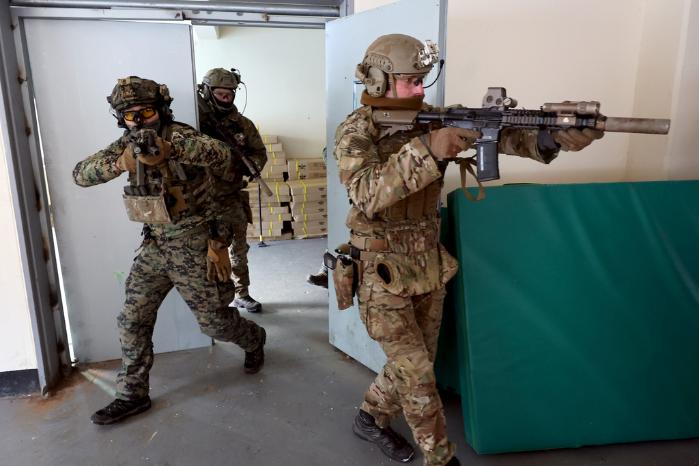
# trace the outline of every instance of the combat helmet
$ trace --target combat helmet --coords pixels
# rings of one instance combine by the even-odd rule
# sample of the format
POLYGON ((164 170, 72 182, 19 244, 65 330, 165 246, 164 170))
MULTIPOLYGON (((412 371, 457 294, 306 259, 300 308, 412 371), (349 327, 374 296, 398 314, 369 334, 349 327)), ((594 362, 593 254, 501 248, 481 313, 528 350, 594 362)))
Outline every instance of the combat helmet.
POLYGON ((216 99, 213 94, 213 90, 217 88, 223 88, 232 90, 235 98, 235 92, 241 82, 241 76, 238 70, 232 68, 229 70, 222 68, 215 68, 208 71, 204 76, 201 83, 198 87, 202 97, 217 110, 222 111, 229 111, 232 107, 232 103, 228 105, 223 104, 216 99))
MULTIPOLYGON (((363 61, 356 68, 355 75, 365 86, 368 94, 373 97, 381 97, 385 95, 387 84, 395 79, 394 75, 413 75, 426 74, 431 70, 433 65, 439 61, 439 51, 438 46, 429 40, 424 43, 410 36, 402 34, 390 34, 381 36, 372 43, 367 49, 363 61)), ((395 93, 395 85, 391 86, 395 93)))
POLYGON ((120 127, 126 127, 122 115, 123 110, 133 105, 140 104, 153 104, 158 111, 162 121, 169 121, 173 118, 169 106, 173 99, 170 95, 168 87, 163 84, 159 84, 152 80, 141 78, 136 75, 118 79, 118 80, 107 100, 115 112, 115 116, 120 127))

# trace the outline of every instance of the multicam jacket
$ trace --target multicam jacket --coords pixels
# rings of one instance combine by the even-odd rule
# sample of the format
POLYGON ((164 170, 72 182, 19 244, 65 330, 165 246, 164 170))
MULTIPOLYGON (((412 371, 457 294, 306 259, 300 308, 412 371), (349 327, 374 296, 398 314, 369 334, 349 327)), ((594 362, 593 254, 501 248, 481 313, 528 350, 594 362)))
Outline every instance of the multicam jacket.
MULTIPOLYGON (((231 164, 231 152, 227 145, 205 135, 185 124, 173 122, 168 127, 170 135, 167 139, 172 143, 169 159, 180 163, 186 177, 186 182, 177 181, 188 198, 208 181, 208 170, 225 171, 231 164)), ((127 130, 122 137, 113 142, 105 148, 79 162, 73 170, 73 177, 76 184, 87 187, 107 182, 121 175, 123 171, 117 165, 117 160, 127 146, 127 130)), ((201 227, 214 218, 219 208, 214 202, 203 202, 195 208, 184 210, 172 223, 162 224, 147 224, 154 236, 174 237, 181 235, 197 227, 201 227)), ((145 166, 146 182, 150 193, 158 193, 163 184, 161 168, 145 166)), ((129 173, 129 181, 135 176, 129 173)))
MULTIPOLYGON (((389 283, 381 283, 393 293, 404 297, 421 294, 440 288, 455 272, 455 262, 439 244, 439 200, 445 171, 448 163, 435 160, 418 137, 431 129, 425 126, 383 137, 372 121, 372 106, 363 106, 353 112, 337 129, 334 155, 338 163, 340 180, 346 186, 351 205, 346 224, 352 232, 352 245, 367 251, 380 249, 374 260, 383 264, 390 275, 389 283)), ((554 151, 540 152, 537 144, 538 130, 503 130, 498 148, 501 153, 517 155, 548 163, 558 154, 554 151)), ((424 104, 423 110, 432 110, 430 106, 424 104)))

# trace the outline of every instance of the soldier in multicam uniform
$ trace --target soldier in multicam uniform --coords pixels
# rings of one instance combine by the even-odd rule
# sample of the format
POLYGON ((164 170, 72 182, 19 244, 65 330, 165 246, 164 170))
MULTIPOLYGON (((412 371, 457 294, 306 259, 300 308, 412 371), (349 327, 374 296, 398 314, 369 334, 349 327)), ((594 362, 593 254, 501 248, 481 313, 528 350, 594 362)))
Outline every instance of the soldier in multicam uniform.
MULTIPOLYGON (((235 93, 240 83, 240 74, 234 69, 230 71, 222 68, 215 68, 207 72, 198 88, 198 103, 200 128, 203 133, 222 141, 222 131, 228 140, 234 142, 239 150, 253 162, 261 171, 267 161, 267 153, 263 142, 253 122, 240 113, 234 103, 235 93)), ((229 170, 217 178, 219 187, 218 191, 221 195, 220 202, 231 208, 227 211, 232 215, 226 219, 233 227, 233 233, 230 254, 235 291, 234 306, 245 309, 249 312, 260 312, 262 308, 261 304, 249 295, 250 281, 247 254, 249 247, 246 240, 248 223, 252 223, 252 214, 249 203, 249 195, 242 189, 247 185, 242 177, 251 175, 243 164, 240 162, 231 166, 229 170)))
POLYGON ((84 188, 109 181, 128 171, 130 185, 125 187, 124 199, 130 219, 144 223, 144 238, 126 281, 124 307, 117 319, 122 350, 122 366, 117 378, 117 399, 91 416, 95 424, 111 424, 148 409, 151 404, 149 394, 149 372, 154 360, 152 337, 158 308, 174 285, 193 312, 203 333, 216 339, 235 343, 245 350, 244 370, 249 373, 258 373, 264 362, 265 329, 239 316, 237 309, 226 307, 234 295, 227 249, 232 235, 232 227, 220 218, 226 218, 226 207, 216 203, 210 180, 212 172, 224 171, 232 162, 231 151, 227 145, 200 133, 187 125, 173 121, 169 106, 171 99, 167 86, 133 76, 119 80, 108 98, 120 126, 126 128, 124 135, 106 147, 77 164, 73 172, 74 181, 84 188), (138 146, 133 141, 143 134, 155 135, 149 147, 138 146))
MULTIPOLYGON (((353 112, 337 129, 335 151, 341 182, 346 186, 351 205, 346 224, 351 230, 352 257, 359 257, 360 282, 357 292, 360 316, 370 336, 380 344, 387 357, 387 363, 368 390, 353 424, 353 432, 362 439, 376 443, 385 454, 394 460, 408 462, 415 456, 412 446, 389 426, 390 419, 402 411, 423 454, 425 465, 458 465, 453 444, 447 439, 443 409, 437 390, 433 368, 446 283, 456 272, 457 263, 438 242, 438 208, 444 172, 450 159, 473 144, 479 133, 467 129, 423 127, 390 135, 382 134, 372 121, 372 112, 379 108, 425 110, 432 109, 424 103, 423 79, 438 59, 438 50, 434 44, 425 44, 409 36, 393 34, 380 37, 369 46, 356 75, 367 87, 361 98, 363 106, 353 112)), ((554 133, 507 129, 503 132, 498 151, 548 163, 557 156, 559 149, 579 150, 601 136, 601 132, 570 130, 554 133)))

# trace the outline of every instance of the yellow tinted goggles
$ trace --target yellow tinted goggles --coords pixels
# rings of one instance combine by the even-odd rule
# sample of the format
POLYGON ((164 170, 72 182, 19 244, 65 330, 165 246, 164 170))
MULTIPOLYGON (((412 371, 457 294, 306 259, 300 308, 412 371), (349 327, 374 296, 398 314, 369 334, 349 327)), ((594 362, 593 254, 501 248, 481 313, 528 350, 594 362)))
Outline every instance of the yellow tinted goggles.
POLYGON ((146 107, 139 110, 127 110, 122 113, 124 120, 129 121, 133 121, 137 119, 137 115, 142 120, 146 120, 152 117, 157 113, 156 109, 150 107, 146 107))

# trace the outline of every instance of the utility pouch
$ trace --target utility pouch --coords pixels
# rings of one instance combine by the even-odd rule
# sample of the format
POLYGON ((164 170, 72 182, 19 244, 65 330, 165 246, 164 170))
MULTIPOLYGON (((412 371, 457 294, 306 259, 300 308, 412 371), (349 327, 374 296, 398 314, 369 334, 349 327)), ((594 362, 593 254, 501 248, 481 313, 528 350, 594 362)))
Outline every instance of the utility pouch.
POLYGON ((169 213, 164 195, 150 196, 136 196, 124 194, 123 199, 129 220, 137 222, 153 224, 168 223, 173 223, 169 213))
POLYGON ((358 285, 358 276, 359 276, 357 263, 344 251, 349 249, 349 245, 342 245, 335 250, 338 254, 336 257, 327 251, 324 256, 324 263, 328 268, 332 270, 333 280, 339 310, 344 310, 350 308, 353 303, 353 298, 356 293, 358 285))

